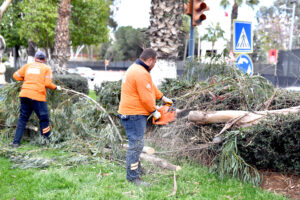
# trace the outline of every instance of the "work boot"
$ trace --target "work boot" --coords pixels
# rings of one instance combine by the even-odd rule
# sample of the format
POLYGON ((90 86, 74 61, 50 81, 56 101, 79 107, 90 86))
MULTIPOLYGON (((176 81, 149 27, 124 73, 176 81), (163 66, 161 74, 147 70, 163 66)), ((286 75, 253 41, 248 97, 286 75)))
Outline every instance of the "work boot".
POLYGON ((129 181, 135 184, 135 185, 140 186, 150 187, 150 184, 149 183, 144 181, 139 178, 129 181))
POLYGON ((10 147, 17 148, 21 145, 20 144, 12 142, 9 144, 10 147))

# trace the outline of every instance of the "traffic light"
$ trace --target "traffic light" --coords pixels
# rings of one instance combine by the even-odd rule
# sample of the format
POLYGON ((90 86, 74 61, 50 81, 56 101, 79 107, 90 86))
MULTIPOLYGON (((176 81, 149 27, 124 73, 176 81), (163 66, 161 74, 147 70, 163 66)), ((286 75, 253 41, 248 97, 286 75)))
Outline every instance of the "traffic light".
POLYGON ((192 16, 192 6, 193 0, 189 0, 188 2, 184 4, 185 12, 185 14, 192 16))
POLYGON ((208 10, 209 10, 209 8, 206 4, 205 2, 204 4, 204 0, 193 0, 193 26, 196 26, 202 24, 200 23, 206 19, 206 15, 204 14, 203 13, 208 10))

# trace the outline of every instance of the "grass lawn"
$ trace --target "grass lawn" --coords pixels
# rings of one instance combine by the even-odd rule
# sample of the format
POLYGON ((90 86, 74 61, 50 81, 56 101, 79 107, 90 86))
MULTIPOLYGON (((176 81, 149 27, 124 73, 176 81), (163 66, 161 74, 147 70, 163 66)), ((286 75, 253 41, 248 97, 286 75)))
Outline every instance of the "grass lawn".
MULTIPOLYGON (((140 188, 127 182, 125 168, 115 163, 104 160, 96 164, 91 164, 81 165, 77 167, 70 167, 53 165, 45 169, 11 169, 12 163, 6 158, 0 157, 0 199, 7 200, 15 199, 20 200, 32 199, 37 200, 46 200, 50 199, 61 200, 76 199, 80 200, 105 199, 143 199, 147 200, 168 199, 205 199, 210 200, 237 199, 254 200, 252 199, 271 200, 287 199, 285 198, 262 190, 249 184, 246 184, 231 178, 220 180, 214 175, 209 173, 205 167, 201 167, 195 164, 187 163, 180 164, 183 169, 175 174, 178 188, 175 196, 167 196, 173 192, 174 184, 173 172, 169 171, 163 171, 147 164, 146 169, 151 169, 151 173, 144 176, 143 179, 151 183, 151 188, 140 188)), ((37 153, 37 156, 49 158, 64 155, 69 155, 70 152, 57 150, 45 149, 37 153)), ((26 144, 17 150, 21 152, 30 150, 34 150, 38 147, 26 144)))

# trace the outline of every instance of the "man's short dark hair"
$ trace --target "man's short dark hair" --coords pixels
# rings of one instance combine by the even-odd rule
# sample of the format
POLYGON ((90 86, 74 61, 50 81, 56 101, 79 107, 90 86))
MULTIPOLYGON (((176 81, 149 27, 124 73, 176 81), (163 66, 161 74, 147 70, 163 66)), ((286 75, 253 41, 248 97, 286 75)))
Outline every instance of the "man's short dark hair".
POLYGON ((152 49, 150 48, 146 48, 148 49, 144 49, 140 56, 140 60, 141 59, 145 61, 149 59, 150 58, 155 58, 157 57, 157 53, 152 49))

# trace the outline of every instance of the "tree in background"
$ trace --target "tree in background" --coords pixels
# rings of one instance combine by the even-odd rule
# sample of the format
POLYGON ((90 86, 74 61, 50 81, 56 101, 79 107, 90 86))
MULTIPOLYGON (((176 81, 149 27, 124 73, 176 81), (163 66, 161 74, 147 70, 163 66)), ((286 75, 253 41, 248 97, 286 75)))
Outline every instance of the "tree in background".
MULTIPOLYGON (((252 8, 256 5, 260 4, 259 3, 259 0, 234 0, 233 7, 232 5, 231 20, 231 31, 230 46, 230 50, 234 49, 233 48, 233 20, 238 18, 238 9, 244 2, 252 8)), ((226 8, 231 5, 230 0, 221 0, 221 1, 220 5, 225 8, 226 8)))
MULTIPOLYGON (((1 5, 0 8, 0 22, 1 22, 4 12, 6 11, 11 2, 11 0, 4 0, 1 5)), ((2 62, 2 57, 6 47, 5 39, 0 35, 0 65, 2 62)))
POLYGON ((19 22, 21 17, 20 13, 20 9, 18 5, 19 4, 13 3, 7 8, 6 13, 1 20, 0 29, 0 34, 5 38, 6 42, 6 46, 8 49, 13 48, 13 51, 15 66, 19 57, 18 50, 19 50, 21 46, 26 46, 27 42, 24 38, 21 38, 19 33, 18 31, 20 27, 21 24, 19 22))
MULTIPOLYGON (((267 53, 271 49, 286 50, 288 49, 289 43, 290 28, 291 24, 292 11, 284 9, 284 7, 291 7, 289 3, 288 3, 284 0, 279 0, 274 3, 274 5, 270 7, 261 7, 259 11, 256 13, 256 17, 259 23, 256 28, 257 30, 257 35, 263 50, 264 49, 267 53)), ((299 39, 300 29, 299 30, 300 24, 300 20, 296 17, 295 19, 295 24, 293 33, 294 37, 293 38, 293 48, 300 48, 300 43, 299 39)), ((300 13, 299 9, 296 9, 296 15, 300 13)), ((300 6, 300 2, 298 0, 297 6, 300 6)))
POLYGON ((77 47, 76 55, 81 51, 84 46, 95 45, 108 42, 109 34, 108 30, 107 25, 110 25, 113 29, 115 25, 116 27, 116 23, 110 16, 111 12, 109 6, 109 4, 105 3, 105 0, 91 0, 87 1, 77 0, 72 0, 72 9, 71 7, 72 12, 70 24, 70 35, 73 47, 77 47))
MULTIPOLYGON (((57 20, 57 1, 41 0, 23 0, 16 5, 14 5, 20 9, 13 11, 15 15, 20 16, 15 24, 13 28, 17 28, 19 36, 23 40, 29 40, 35 43, 38 47, 43 48, 47 53, 47 49, 53 49, 53 41, 55 33, 55 29, 57 20)), ((7 25, 11 22, 7 21, 7 25)))
POLYGON ((212 43, 212 49, 211 49, 213 53, 213 51, 215 43, 218 39, 225 39, 224 37, 224 33, 226 33, 222 29, 219 22, 218 21, 216 25, 213 24, 213 23, 206 28, 207 33, 201 38, 204 40, 206 40, 212 43))
POLYGON ((149 40, 146 36, 145 31, 145 29, 134 29, 134 28, 130 26, 125 26, 127 27, 119 27, 115 33, 114 32, 115 40, 113 43, 107 43, 103 45, 102 44, 101 53, 101 57, 108 59, 112 61, 130 60, 134 60, 137 59, 143 50, 145 48, 149 47, 149 40))
MULTIPOLYGON (((54 47, 54 40, 55 32, 58 16, 58 10, 59 0, 14 0, 13 8, 10 12, 10 17, 4 16, 5 20, 1 24, 2 29, 1 33, 5 35, 12 47, 17 43, 20 46, 27 46, 27 40, 29 44, 46 50, 50 57, 54 47), (17 41, 16 38, 20 38, 17 41)), ((71 0, 71 12, 72 12, 69 25, 70 35, 70 40, 69 45, 74 45, 75 49, 79 45, 86 45, 97 44, 108 41, 108 26, 110 15, 110 11, 109 7, 111 2, 103 0, 71 0)))

